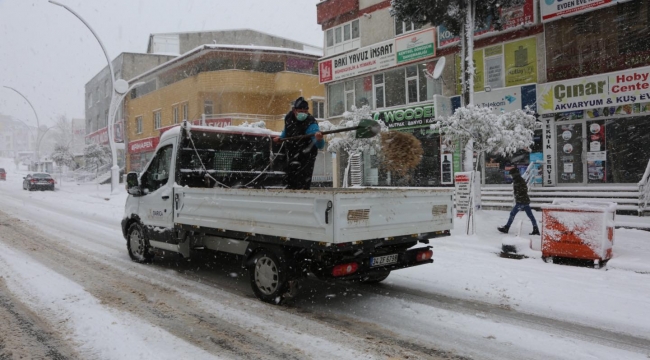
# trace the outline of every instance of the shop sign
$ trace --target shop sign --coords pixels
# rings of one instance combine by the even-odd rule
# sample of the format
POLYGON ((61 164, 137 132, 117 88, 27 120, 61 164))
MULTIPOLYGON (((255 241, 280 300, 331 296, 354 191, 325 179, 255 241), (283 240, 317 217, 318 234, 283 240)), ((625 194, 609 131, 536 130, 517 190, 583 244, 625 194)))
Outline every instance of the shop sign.
POLYGON ((460 172, 455 174, 454 178, 455 182, 455 205, 457 217, 461 217, 469 211, 470 196, 472 181, 472 172, 460 172))
POLYGON ((371 46, 363 48, 319 62, 319 79, 320 83, 326 83, 380 70, 392 67, 396 65, 396 56, 394 40, 391 40, 375 44, 371 46))
POLYGON ((535 110, 536 92, 536 85, 527 85, 525 86, 518 86, 498 89, 487 92, 477 92, 474 96, 474 101, 477 106, 488 107, 492 109, 495 114, 499 114, 516 110, 523 110, 528 106, 531 110, 535 110))
POLYGON ((537 48, 536 38, 532 37, 518 41, 511 42, 504 45, 505 61, 505 86, 511 86, 520 85, 537 82, 537 48))
POLYGON ((232 122, 230 118, 222 118, 218 119, 205 119, 205 126, 222 128, 227 126, 231 126, 232 122))
POLYGON ((556 20, 562 17, 577 15, 583 13, 603 8, 609 6, 624 2, 629 0, 542 0, 540 3, 540 7, 542 18, 542 22, 547 22, 556 20))
POLYGON ((555 186, 555 143, 554 139, 555 123, 554 115, 550 114, 542 115, 543 133, 543 186, 555 186))
MULTIPOLYGON (((503 24, 502 31, 515 28, 524 25, 534 24, 536 19, 535 12, 535 0, 525 0, 522 4, 513 6, 513 7, 501 9, 501 16, 503 24)), ((437 26, 438 40, 438 45, 440 48, 449 46, 457 43, 461 40, 458 35, 451 32, 444 26, 437 26)), ((492 34, 498 32, 493 25, 489 21, 490 25, 483 28, 476 28, 473 36, 478 37, 485 34, 492 34)))
POLYGON ((159 137, 151 137, 146 139, 136 140, 129 143, 128 152, 132 154, 133 153, 141 153, 154 151, 157 146, 159 142, 159 137))
POLYGON ((397 57, 397 64, 401 64, 419 60, 426 58, 435 56, 436 51, 435 46, 435 28, 430 28, 419 32, 409 34, 395 39, 395 49, 397 57))
POLYGON ((93 143, 101 145, 104 145, 109 144, 109 139, 108 128, 106 127, 87 135, 86 139, 88 143, 93 143))
POLYGON ((537 89, 539 109, 539 113, 550 113, 600 108, 607 109, 615 114, 632 113, 630 104, 639 103, 647 107, 650 102, 650 67, 645 67, 624 71, 544 84, 539 84, 537 89))
POLYGON ((448 185, 452 184, 453 166, 453 154, 449 153, 441 154, 441 184, 448 185))
POLYGON ((399 109, 394 109, 377 112, 373 116, 375 121, 382 120, 391 129, 399 130, 423 127, 427 127, 436 122, 435 117, 435 109, 434 104, 421 105, 421 106, 399 109))
POLYGON ((446 118, 452 115, 453 111, 452 105, 451 98, 440 95, 434 95, 434 102, 435 116, 441 118, 446 118))
POLYGON ((232 119, 230 118, 208 119, 206 118, 204 122, 203 119, 194 120, 192 123, 193 125, 202 126, 214 127, 221 128, 228 126, 231 126, 232 119))

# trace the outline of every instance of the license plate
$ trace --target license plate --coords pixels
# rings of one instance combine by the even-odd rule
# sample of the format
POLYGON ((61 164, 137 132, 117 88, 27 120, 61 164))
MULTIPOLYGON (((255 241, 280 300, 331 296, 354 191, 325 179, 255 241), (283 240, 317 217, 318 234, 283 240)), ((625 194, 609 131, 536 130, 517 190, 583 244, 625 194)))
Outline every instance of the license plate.
POLYGON ((376 257, 371 258, 370 263, 371 267, 382 266, 397 263, 398 258, 398 254, 391 254, 393 255, 389 255, 376 257))
POLYGON ((48 182, 46 181, 39 181, 38 184, 48 184, 48 182))

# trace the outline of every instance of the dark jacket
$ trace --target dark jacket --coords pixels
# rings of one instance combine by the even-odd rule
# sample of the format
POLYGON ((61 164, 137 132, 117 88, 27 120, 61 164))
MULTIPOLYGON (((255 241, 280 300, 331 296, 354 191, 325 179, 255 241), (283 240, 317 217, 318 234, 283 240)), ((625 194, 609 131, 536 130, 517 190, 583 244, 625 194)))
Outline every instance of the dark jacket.
POLYGON ((515 198, 515 202, 519 204, 530 204, 530 200, 527 191, 528 191, 528 187, 525 180, 523 178, 519 173, 514 173, 516 174, 512 174, 514 194, 515 198))
MULTIPOLYGON (((313 124, 317 124, 316 119, 310 114, 307 119, 303 121, 298 121, 295 117, 293 111, 291 111, 285 115, 285 127, 281 137, 286 138, 303 135, 305 135, 308 128, 313 124)), ((312 138, 308 137, 303 139, 287 141, 285 145, 290 158, 295 156, 313 158, 317 157, 318 147, 314 146, 311 149, 307 154, 303 154, 302 150, 308 147, 311 144, 312 138)))

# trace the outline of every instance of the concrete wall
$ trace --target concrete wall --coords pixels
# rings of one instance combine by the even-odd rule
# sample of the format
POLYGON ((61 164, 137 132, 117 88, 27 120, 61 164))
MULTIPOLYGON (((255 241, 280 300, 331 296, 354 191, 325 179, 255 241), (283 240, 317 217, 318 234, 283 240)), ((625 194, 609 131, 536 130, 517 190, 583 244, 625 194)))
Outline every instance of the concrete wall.
POLYGON ((361 47, 369 46, 373 44, 394 38, 394 21, 392 16, 390 16, 389 10, 386 8, 371 13, 371 19, 364 16, 359 17, 360 25, 360 35, 361 47))
MULTIPOLYGON (((89 81, 85 86, 85 105, 86 133, 92 133, 104 127, 106 112, 109 108, 111 99, 112 86, 110 83, 110 72, 107 65, 102 70, 89 81), (89 94, 93 93, 93 102, 89 105, 89 94)), ((116 78, 120 78, 128 80, 140 74, 174 58, 173 56, 148 54, 122 53, 112 61, 112 63, 116 78)), ((121 107, 117 119, 121 118, 121 107)))

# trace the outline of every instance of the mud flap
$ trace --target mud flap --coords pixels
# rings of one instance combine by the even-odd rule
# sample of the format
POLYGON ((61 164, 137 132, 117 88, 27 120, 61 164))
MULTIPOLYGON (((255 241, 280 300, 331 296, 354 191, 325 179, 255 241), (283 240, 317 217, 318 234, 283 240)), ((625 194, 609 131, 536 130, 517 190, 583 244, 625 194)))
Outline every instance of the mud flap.
POLYGON ((184 236, 180 242, 178 244, 178 251, 184 258, 188 259, 190 256, 190 240, 189 236, 184 236))

